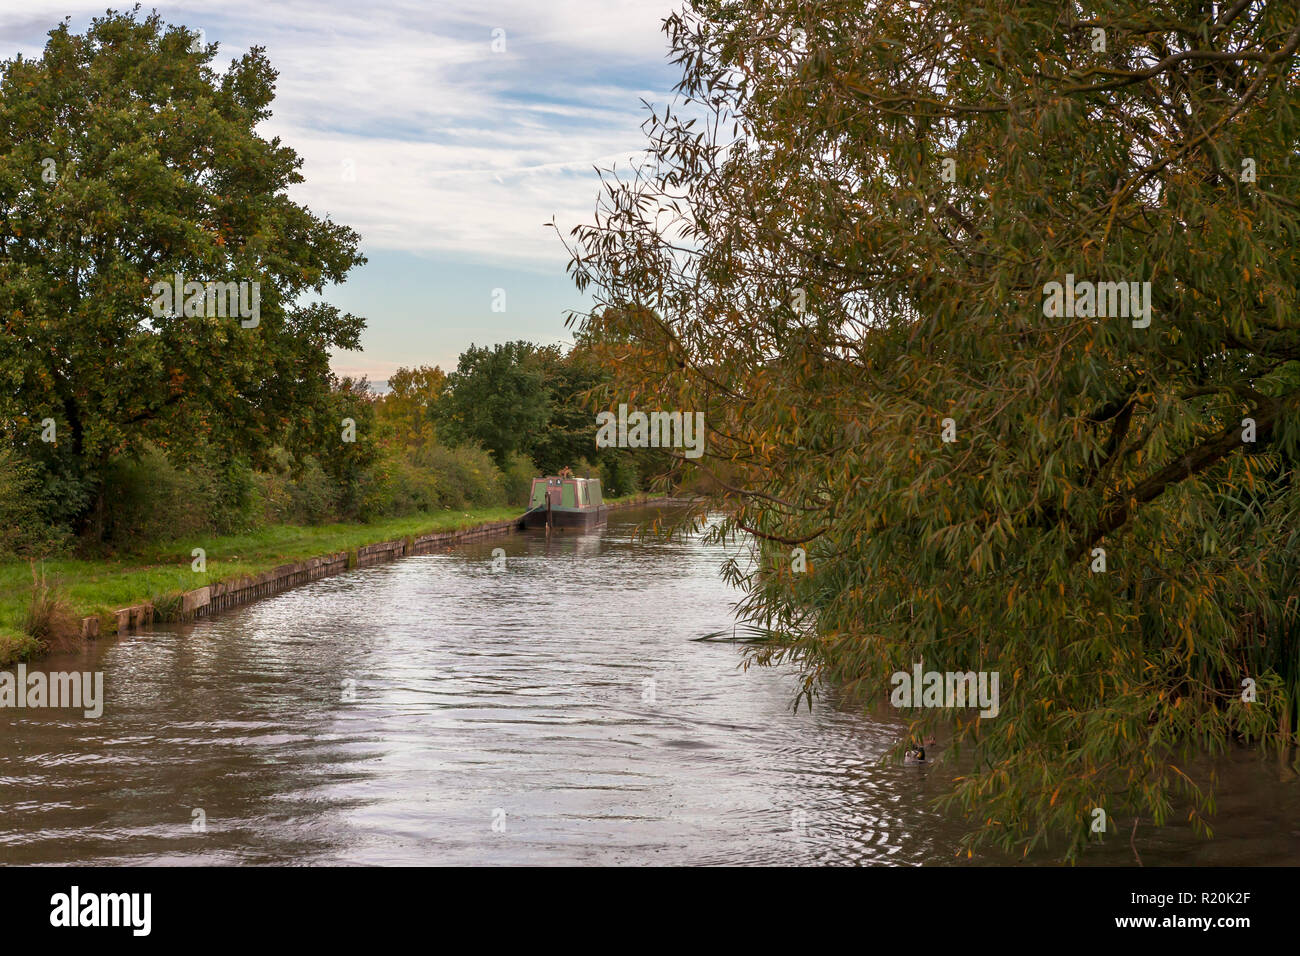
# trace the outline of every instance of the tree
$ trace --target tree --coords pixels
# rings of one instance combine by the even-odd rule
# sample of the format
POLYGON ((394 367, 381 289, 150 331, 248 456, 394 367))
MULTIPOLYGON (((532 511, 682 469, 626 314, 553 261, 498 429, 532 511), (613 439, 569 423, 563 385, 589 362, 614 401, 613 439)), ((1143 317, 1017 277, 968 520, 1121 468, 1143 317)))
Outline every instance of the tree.
POLYGON ((415 449, 432 445, 435 439, 433 424, 434 409, 446 386, 447 377, 439 367, 421 366, 415 369, 399 368, 388 379, 389 392, 376 400, 376 414, 393 440, 406 449, 415 449))
MULTIPOLYGON (((610 411, 616 414, 619 406, 625 404, 632 410, 662 410, 665 406, 656 403, 656 396, 664 397, 666 382, 655 383, 658 390, 643 395, 643 384, 635 371, 647 366, 639 352, 647 346, 621 331, 635 324, 636 317, 621 317, 616 307, 611 314, 578 329, 574 336, 575 344, 568 356, 569 363, 579 377, 581 390, 573 389, 571 403, 582 411, 574 415, 574 446, 581 437, 582 456, 599 464, 606 494, 624 495, 649 486, 667 488, 687 486, 691 469, 680 453, 660 448, 628 448, 613 446, 593 449, 593 411, 610 411), (579 433, 575 429, 580 420, 584 430, 579 433)), ((651 348, 660 349, 662 344, 654 343, 651 348)))
MULTIPOLYGON (((321 399, 317 413, 288 432, 289 447, 312 450, 310 454, 339 489, 339 507, 345 514, 354 515, 359 512, 359 493, 368 470, 377 462, 380 447, 374 399, 367 379, 338 378, 331 371, 328 375, 329 391, 321 399)), ((301 476, 306 454, 297 457, 294 472, 301 476)))
POLYGON ((597 458, 594 442, 594 413, 588 408, 589 394, 604 378, 603 371, 574 350, 566 354, 557 346, 537 348, 529 361, 540 372, 548 398, 546 419, 522 448, 543 474, 554 475, 563 467, 572 467, 582 460, 593 461, 597 458))
POLYGON ((571 272, 597 299, 585 328, 639 344, 625 386, 708 413, 706 469, 717 476, 730 517, 717 534, 750 533, 764 560, 753 570, 729 566, 752 622, 773 632, 754 659, 798 662, 809 702, 824 680, 861 692, 866 705, 889 697, 895 672, 999 672, 1000 715, 931 707, 906 711, 918 737, 942 726, 963 766, 945 802, 972 815, 972 839, 1028 849, 1060 835, 1071 854, 1092 837, 1096 815, 1161 823, 1177 811, 1201 827, 1213 805, 1208 775, 1188 763, 1241 737, 1284 755, 1295 740, 1297 543, 1300 376, 1296 58, 1300 28, 1293 3, 1019 4, 1011 13, 995 3, 699 1, 664 23, 683 76, 680 103, 647 122, 649 161, 630 178, 609 176, 594 222, 576 229, 571 272), (805 548, 812 571, 797 572, 793 549, 805 548))
POLYGON ((158 18, 109 12, 79 36, 60 23, 37 61, 18 57, 0 64, 0 339, 0 414, 13 425, 10 438, 68 490, 66 519, 86 531, 103 508, 101 475, 112 456, 136 454, 151 441, 177 458, 201 444, 260 461, 273 446, 329 407, 331 348, 358 349, 363 320, 323 303, 300 305, 303 295, 344 279, 361 258, 356 233, 288 200, 286 188, 302 180, 295 151, 254 131, 269 114, 277 75, 260 48, 252 48, 219 74, 211 68, 217 45, 198 48, 196 34, 158 18), (55 441, 36 440, 46 419, 53 423, 55 441))
POLYGON ((529 342, 515 341, 487 348, 471 345, 459 358, 457 369, 447 377, 447 392, 433 413, 445 438, 452 443, 477 443, 490 453, 497 467, 505 469, 512 454, 528 447, 548 418, 549 398, 542 369, 533 361, 534 348, 529 342))

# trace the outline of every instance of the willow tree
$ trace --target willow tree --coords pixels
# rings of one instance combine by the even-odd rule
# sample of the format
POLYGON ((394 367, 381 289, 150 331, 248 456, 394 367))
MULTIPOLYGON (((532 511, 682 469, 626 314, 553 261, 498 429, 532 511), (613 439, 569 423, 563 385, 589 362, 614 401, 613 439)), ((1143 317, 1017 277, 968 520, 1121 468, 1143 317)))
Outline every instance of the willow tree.
POLYGON ((1283 758, 1294 739, 1300 496, 1295 473, 1300 405, 1300 209, 1296 56, 1300 16, 1293 2, 1084 3, 701 0, 664 23, 683 76, 677 103, 647 120, 647 160, 630 175, 608 174, 594 221, 574 231, 572 273, 598 302, 584 324, 628 345, 612 398, 708 411, 708 452, 698 467, 717 476, 730 517, 719 532, 752 534, 759 560, 730 566, 747 616, 774 636, 752 653, 758 662, 797 661, 809 702, 826 680, 856 689, 868 707, 889 701, 896 671, 999 672, 999 715, 958 708, 905 709, 914 736, 941 735, 958 769, 944 803, 971 814, 971 840, 1028 849, 1050 838, 1069 852, 1122 826, 1189 818, 1203 830, 1214 805, 1209 756, 1242 739, 1283 758))

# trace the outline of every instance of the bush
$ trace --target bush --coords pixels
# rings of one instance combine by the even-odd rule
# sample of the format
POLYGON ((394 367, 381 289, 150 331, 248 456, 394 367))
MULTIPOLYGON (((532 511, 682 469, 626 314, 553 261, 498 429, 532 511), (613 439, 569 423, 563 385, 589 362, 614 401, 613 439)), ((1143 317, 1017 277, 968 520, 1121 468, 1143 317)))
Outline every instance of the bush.
POLYGON ((405 459, 398 459, 394 464, 393 477, 394 488, 392 506, 395 514, 408 514, 433 511, 439 507, 440 497, 439 481, 436 475, 428 470, 420 468, 405 459))
POLYGON ((635 463, 626 455, 613 455, 604 457, 599 466, 603 495, 610 497, 625 496, 637 492, 640 488, 640 478, 635 463))
POLYGON ((0 557, 17 556, 23 557, 44 556, 63 550, 70 538, 64 529, 49 525, 42 506, 40 483, 34 468, 10 449, 0 447, 0 557))
POLYGON ((314 456, 305 460, 302 470, 290 483, 291 519, 296 523, 314 524, 327 522, 338 517, 342 490, 336 481, 329 476, 314 456))
POLYGON ((539 473, 533 462, 528 456, 521 453, 515 453, 508 458, 507 467, 502 478, 507 504, 520 507, 526 507, 529 501, 533 480, 539 473))
POLYGON ((160 449, 150 446, 137 459, 123 458, 112 461, 105 472, 105 501, 109 503, 104 528, 104 540, 118 545, 188 536, 204 532, 227 533, 246 529, 255 519, 254 477, 247 464, 239 461, 223 462, 200 458, 178 467, 160 449))
POLYGON ((323 523, 336 519, 339 515, 340 490, 336 482, 326 474, 314 457, 308 456, 303 460, 296 475, 290 472, 287 455, 280 454, 276 466, 269 471, 256 474, 254 478, 263 518, 270 523, 309 524, 323 523))
POLYGON ((47 582, 43 568, 38 575, 34 561, 32 567, 32 589, 30 601, 24 617, 23 630, 41 645, 42 651, 70 650, 79 643, 80 632, 79 623, 66 596, 60 588, 47 582))
POLYGON ((436 445, 420 450, 415 456, 415 466, 432 472, 437 483, 439 505, 443 508, 456 509, 499 507, 507 503, 502 474, 487 452, 476 446, 461 446, 450 448, 436 445))
POLYGON ((384 516, 401 516, 432 511, 441 507, 438 477, 427 468, 418 467, 397 451, 388 451, 362 475, 358 488, 358 509, 360 518, 367 521, 384 516))

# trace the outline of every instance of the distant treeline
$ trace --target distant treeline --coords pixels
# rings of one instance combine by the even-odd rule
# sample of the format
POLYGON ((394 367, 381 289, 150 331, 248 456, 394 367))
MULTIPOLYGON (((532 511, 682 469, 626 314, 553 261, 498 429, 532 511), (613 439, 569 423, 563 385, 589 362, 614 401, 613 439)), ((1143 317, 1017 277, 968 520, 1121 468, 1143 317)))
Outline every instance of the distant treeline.
POLYGON ((607 496, 636 492, 669 461, 655 450, 596 448, 592 391, 609 380, 587 346, 566 351, 519 341, 491 347, 470 346, 451 373, 429 366, 399 369, 390 377, 388 394, 373 396, 366 379, 332 378, 328 399, 316 414, 300 423, 316 440, 275 445, 256 459, 212 443, 150 440, 133 450, 109 456, 100 469, 72 461, 58 442, 42 442, 36 429, 0 450, 0 555, 21 556, 121 548, 202 532, 235 533, 277 523, 308 524, 368 520, 443 510, 525 505, 532 477, 570 467, 579 475, 600 477, 607 496))

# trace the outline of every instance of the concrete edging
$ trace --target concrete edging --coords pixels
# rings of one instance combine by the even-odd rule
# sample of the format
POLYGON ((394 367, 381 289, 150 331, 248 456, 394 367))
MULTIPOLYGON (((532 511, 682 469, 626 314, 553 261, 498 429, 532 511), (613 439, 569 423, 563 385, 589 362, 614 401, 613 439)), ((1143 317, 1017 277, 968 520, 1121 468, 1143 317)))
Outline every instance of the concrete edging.
MULTIPOLYGON (((501 534, 513 533, 519 530, 519 518, 452 531, 439 532, 364 545, 350 551, 341 551, 277 567, 261 574, 211 584, 182 593, 180 621, 188 622, 264 598, 301 585, 355 568, 368 567, 412 555, 427 554, 446 546, 501 534)), ((125 635, 154 622, 155 608, 150 601, 116 610, 113 614, 116 633, 125 635)), ((609 510, 680 501, 670 497, 645 498, 608 505, 609 510)), ((91 615, 81 620, 81 636, 87 640, 94 640, 100 634, 99 617, 91 615)))

